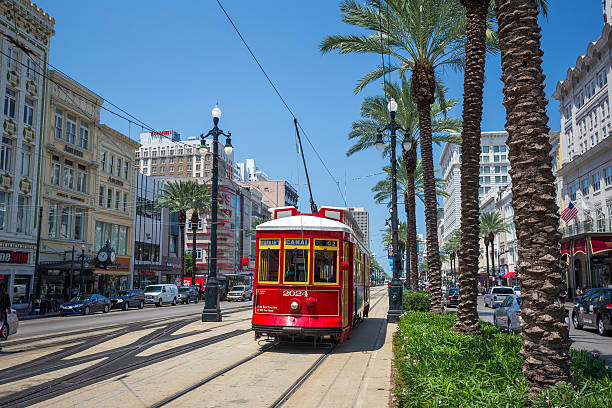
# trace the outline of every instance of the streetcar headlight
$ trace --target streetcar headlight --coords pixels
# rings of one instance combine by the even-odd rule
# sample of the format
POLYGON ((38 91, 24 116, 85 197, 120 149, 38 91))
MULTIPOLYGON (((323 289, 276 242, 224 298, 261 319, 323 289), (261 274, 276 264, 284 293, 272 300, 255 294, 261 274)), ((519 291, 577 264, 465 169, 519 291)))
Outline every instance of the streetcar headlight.
POLYGON ((299 303, 295 300, 291 302, 290 306, 292 310, 297 310, 299 306, 299 303))

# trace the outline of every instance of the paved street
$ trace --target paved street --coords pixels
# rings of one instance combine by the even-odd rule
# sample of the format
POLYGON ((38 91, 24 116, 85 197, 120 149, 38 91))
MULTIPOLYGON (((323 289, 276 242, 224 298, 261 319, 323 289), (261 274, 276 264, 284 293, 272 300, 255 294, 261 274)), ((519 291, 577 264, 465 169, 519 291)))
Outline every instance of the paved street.
POLYGON ((198 317, 203 304, 156 308, 82 316, 41 319, 24 322, 20 334, 5 342, 0 363, 0 406, 82 407, 129 406, 202 406, 217 407, 240 406, 251 407, 284 406, 377 406, 388 406, 391 387, 391 339, 396 326, 386 322, 387 301, 386 288, 373 288, 371 316, 360 323, 347 342, 332 349, 327 345, 299 344, 274 344, 254 341, 250 325, 251 312, 250 302, 223 304, 223 322, 203 324, 198 317))
MULTIPOLYGON (((572 341, 572 348, 586 350, 592 352, 596 352, 600 354, 600 356, 612 362, 612 337, 603 337, 598 335, 595 329, 588 328, 583 330, 575 330, 570 323, 570 337, 572 341)), ((478 296, 478 312, 481 319, 488 322, 493 323, 493 310, 484 306, 483 300, 483 296, 478 296)), ((457 309, 449 309, 453 311, 457 309)))

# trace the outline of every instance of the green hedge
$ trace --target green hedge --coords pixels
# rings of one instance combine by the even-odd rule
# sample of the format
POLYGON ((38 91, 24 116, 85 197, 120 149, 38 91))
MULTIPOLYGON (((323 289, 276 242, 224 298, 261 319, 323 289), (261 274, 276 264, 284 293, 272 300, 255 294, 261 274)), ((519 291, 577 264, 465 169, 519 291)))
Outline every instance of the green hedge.
POLYGON ((450 331, 456 314, 438 315, 425 312, 406 311, 403 315, 394 338, 395 365, 397 369, 395 395, 399 407, 522 407, 607 408, 612 407, 612 371, 606 369, 605 362, 584 351, 571 351, 573 376, 577 386, 575 390, 567 386, 559 386, 548 390, 534 401, 527 396, 527 384, 522 372, 521 335, 505 333, 487 323, 483 323, 482 335, 466 335, 450 331))
POLYGON ((430 293, 426 291, 411 291, 405 290, 403 293, 403 306, 404 310, 409 311, 429 311, 430 303, 430 293))

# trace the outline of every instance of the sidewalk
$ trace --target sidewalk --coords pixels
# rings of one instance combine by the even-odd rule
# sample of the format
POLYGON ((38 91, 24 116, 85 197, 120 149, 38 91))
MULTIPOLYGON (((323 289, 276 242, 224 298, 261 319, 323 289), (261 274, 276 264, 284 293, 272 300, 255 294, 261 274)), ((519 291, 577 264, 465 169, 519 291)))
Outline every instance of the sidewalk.
POLYGON ((60 315, 59 311, 54 313, 50 313, 42 315, 34 314, 30 315, 30 314, 18 315, 19 322, 20 321, 31 320, 44 318, 61 316, 60 315))

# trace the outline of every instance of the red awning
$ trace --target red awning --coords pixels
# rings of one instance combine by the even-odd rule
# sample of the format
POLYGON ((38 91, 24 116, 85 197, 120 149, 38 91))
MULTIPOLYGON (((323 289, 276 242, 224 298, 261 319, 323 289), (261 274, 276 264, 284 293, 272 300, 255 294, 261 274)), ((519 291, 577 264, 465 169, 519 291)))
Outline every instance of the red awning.
POLYGON ((571 248, 571 241, 568 240, 568 241, 561 243, 561 255, 570 254, 571 248))
POLYGON ((598 236, 591 236, 591 244, 592 254, 595 254, 606 251, 612 251, 612 235, 602 235, 598 236))
POLYGON ((574 249, 573 253, 574 255, 581 252, 586 254, 585 238, 582 238, 574 240, 574 249))
POLYGON ((505 274, 501 277, 504 278, 514 278, 516 277, 516 273, 514 272, 509 272, 505 274))

